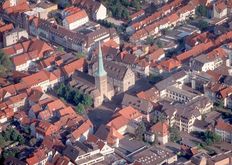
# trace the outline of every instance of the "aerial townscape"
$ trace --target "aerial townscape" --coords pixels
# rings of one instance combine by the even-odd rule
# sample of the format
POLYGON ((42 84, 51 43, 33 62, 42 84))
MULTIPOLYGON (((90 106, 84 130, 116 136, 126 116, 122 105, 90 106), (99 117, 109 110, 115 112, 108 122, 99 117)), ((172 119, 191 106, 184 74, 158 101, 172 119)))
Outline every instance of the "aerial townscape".
POLYGON ((0 165, 178 165, 232 165, 232 0, 0 0, 0 165))

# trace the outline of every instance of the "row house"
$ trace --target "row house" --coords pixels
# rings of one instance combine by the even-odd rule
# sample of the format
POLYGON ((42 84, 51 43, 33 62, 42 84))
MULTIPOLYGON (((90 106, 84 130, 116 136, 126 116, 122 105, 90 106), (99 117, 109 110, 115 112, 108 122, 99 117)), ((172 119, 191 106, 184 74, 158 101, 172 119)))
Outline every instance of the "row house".
POLYGON ((15 44, 22 38, 27 38, 28 40, 28 35, 27 31, 21 28, 16 28, 12 30, 4 33, 3 36, 3 43, 4 47, 5 47, 15 44))
POLYGON ((98 163, 103 161, 104 159, 104 155, 100 153, 100 149, 96 143, 86 141, 83 143, 78 142, 73 145, 69 145, 64 149, 63 154, 64 155, 70 159, 71 161, 72 162, 79 165, 89 165, 98 163))
POLYGON ((36 150, 30 157, 26 159, 26 163, 29 165, 46 165, 48 160, 52 157, 52 151, 47 150, 43 148, 40 148, 36 150))
POLYGON ((43 39, 63 46, 66 48, 74 50, 79 52, 83 52, 86 45, 84 40, 85 36, 82 35, 69 30, 59 25, 54 24, 49 22, 45 20, 37 19, 39 18, 35 18, 31 21, 29 29, 31 35, 38 36, 43 39))
POLYGON ((34 124, 36 125, 32 125, 31 128, 31 132, 35 133, 36 138, 39 139, 44 139, 44 137, 53 135, 54 134, 58 132, 59 131, 57 127, 58 126, 54 126, 56 125, 50 123, 47 121, 40 121, 37 123, 34 124))
POLYGON ((77 129, 73 130, 73 132, 70 132, 72 133, 68 135, 67 138, 66 144, 73 144, 78 141, 82 142, 86 140, 87 140, 88 136, 91 134, 93 134, 93 125, 89 119, 88 119, 82 123, 77 129))
POLYGON ((21 82, 25 83, 28 87, 34 88, 37 87, 42 87, 40 88, 44 91, 47 91, 47 89, 51 88, 56 84, 58 83, 58 79, 54 74, 44 70, 42 70, 38 72, 23 78, 22 78, 21 82))
POLYGON ((76 70, 83 71, 85 66, 86 62, 84 58, 79 58, 81 59, 78 59, 61 67, 61 69, 64 73, 66 76, 66 77, 70 77, 74 74, 76 70))
POLYGON ((5 23, 0 21, 0 48, 5 47, 4 40, 5 36, 4 38, 4 34, 10 31, 14 28, 12 23, 10 24, 5 24, 5 23))
MULTIPOLYGON (((149 35, 157 35, 159 34, 161 30, 174 27, 179 23, 184 21, 195 15, 195 10, 197 6, 196 2, 194 1, 192 2, 190 2, 186 5, 182 7, 175 12, 169 15, 164 17, 159 20, 154 21, 151 25, 150 23, 152 22, 149 22, 150 25, 144 24, 144 27, 142 27, 131 36, 130 39, 131 42, 137 42, 137 41, 146 39, 149 35)), ((133 29, 132 30, 130 26, 127 30, 130 33, 132 33, 133 29)), ((138 25, 140 24, 138 23, 137 23, 138 25)), ((148 19, 147 17, 146 19, 148 19)))
POLYGON ((53 48, 51 47, 45 42, 41 40, 34 38, 33 39, 27 40, 23 42, 12 45, 3 49, 4 53, 11 57, 11 61, 13 62, 14 67, 16 71, 27 71, 32 64, 33 66, 33 62, 34 62, 45 57, 50 55, 50 54, 53 50, 53 48))
POLYGON ((226 60, 228 56, 228 52, 221 47, 220 47, 216 49, 215 49, 207 54, 203 54, 196 57, 190 60, 190 67, 194 70, 199 71, 203 71, 205 72, 209 70, 214 70, 218 67, 222 65, 225 60, 226 62, 226 60))
POLYGON ((96 42, 101 41, 105 42, 111 40, 109 39, 113 39, 116 43, 119 43, 119 37, 117 34, 116 30, 112 28, 108 29, 107 29, 103 27, 97 28, 94 30, 85 34, 80 33, 69 30, 59 25, 51 23, 45 20, 37 19, 39 18, 34 18, 31 22, 30 26, 30 30, 31 34, 38 36, 44 39, 45 40, 64 46, 65 48, 80 52, 89 51, 94 47, 96 46, 96 42))
POLYGON ((216 126, 215 127, 215 131, 220 137, 221 135, 222 140, 225 141, 232 143, 232 126, 231 124, 226 122, 222 119, 219 119, 217 122, 216 126))
POLYGON ((133 33, 138 30, 139 30, 144 27, 145 27, 154 22, 158 20, 158 19, 162 19, 162 17, 166 16, 180 6, 181 6, 182 3, 181 0, 177 0, 173 1, 165 5, 158 11, 154 13, 148 17, 145 18, 139 22, 136 22, 126 29, 127 32, 130 33, 132 32, 133 33))
POLYGON ((3 124, 7 122, 14 117, 14 113, 15 114, 13 109, 11 108, 7 108, 5 109, 1 109, 0 114, 0 123, 3 124))
POLYGON ((135 21, 140 18, 144 16, 145 15, 145 11, 143 9, 139 11, 134 13, 131 15, 130 14, 130 19, 132 22, 135 21))
POLYGON ((20 93, 20 94, 10 97, 6 102, 6 103, 8 106, 8 107, 12 108, 14 112, 18 112, 16 111, 20 110, 20 108, 24 107, 26 102, 27 96, 27 94, 25 93, 20 93))

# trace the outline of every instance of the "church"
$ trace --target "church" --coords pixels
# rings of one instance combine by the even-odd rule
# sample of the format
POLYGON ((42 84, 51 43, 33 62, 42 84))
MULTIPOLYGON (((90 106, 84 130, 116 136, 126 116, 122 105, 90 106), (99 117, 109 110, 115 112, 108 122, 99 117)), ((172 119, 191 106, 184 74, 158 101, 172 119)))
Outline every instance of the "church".
POLYGON ((109 83, 108 82, 107 73, 104 68, 103 57, 101 47, 101 45, 99 41, 98 58, 98 63, 96 71, 93 75, 90 75, 86 73, 80 71, 76 71, 72 76, 71 78, 70 85, 71 86, 76 89, 77 89, 81 92, 89 95, 93 98, 94 106, 95 107, 102 105, 103 101, 106 100, 111 100, 111 99, 114 95, 115 94, 113 86, 109 83))

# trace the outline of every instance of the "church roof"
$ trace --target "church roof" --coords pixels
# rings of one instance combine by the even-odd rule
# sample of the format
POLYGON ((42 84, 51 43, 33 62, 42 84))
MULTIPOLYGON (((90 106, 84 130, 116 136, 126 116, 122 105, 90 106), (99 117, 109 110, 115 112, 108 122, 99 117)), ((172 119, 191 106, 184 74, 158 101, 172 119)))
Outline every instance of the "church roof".
POLYGON ((96 72, 96 76, 100 77, 103 76, 107 75, 107 74, 104 68, 103 62, 103 58, 102 54, 101 45, 99 41, 99 47, 98 51, 99 49, 98 56, 98 68, 96 72))

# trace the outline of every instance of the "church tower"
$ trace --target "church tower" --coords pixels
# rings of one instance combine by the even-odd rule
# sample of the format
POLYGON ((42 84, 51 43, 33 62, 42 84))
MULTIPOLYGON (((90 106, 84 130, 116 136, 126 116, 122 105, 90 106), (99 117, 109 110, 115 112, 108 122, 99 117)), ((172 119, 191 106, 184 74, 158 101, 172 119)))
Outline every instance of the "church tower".
POLYGON ((107 97, 108 95, 108 88, 107 90, 108 85, 107 80, 107 73, 104 68, 103 62, 103 58, 102 53, 100 41, 99 42, 98 57, 98 66, 97 70, 95 74, 95 84, 96 86, 99 90, 101 94, 102 95, 107 97))

